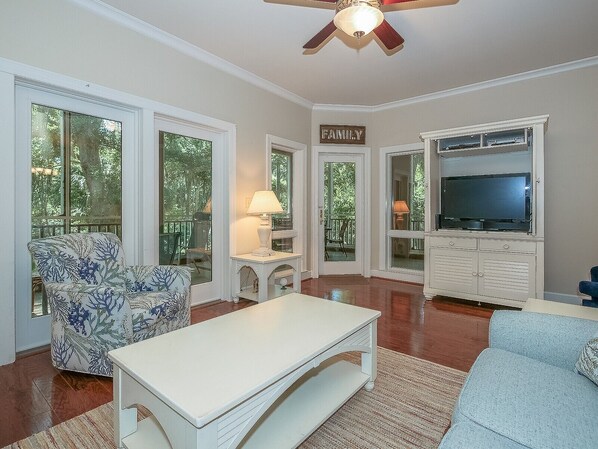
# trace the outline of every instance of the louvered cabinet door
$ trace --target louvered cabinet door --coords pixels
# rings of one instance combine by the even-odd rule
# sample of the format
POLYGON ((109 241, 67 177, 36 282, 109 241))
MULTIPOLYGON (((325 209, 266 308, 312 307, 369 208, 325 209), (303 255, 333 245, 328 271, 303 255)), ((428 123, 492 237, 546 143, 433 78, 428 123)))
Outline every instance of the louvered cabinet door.
POLYGON ((434 248, 430 248, 430 287, 434 289, 476 294, 478 290, 478 255, 477 251, 471 251, 450 249, 434 248))
POLYGON ((535 297, 535 256, 527 254, 497 253, 489 253, 479 252, 479 259, 478 283, 479 289, 478 293, 482 295, 515 300, 520 301, 525 301, 530 297, 535 297))

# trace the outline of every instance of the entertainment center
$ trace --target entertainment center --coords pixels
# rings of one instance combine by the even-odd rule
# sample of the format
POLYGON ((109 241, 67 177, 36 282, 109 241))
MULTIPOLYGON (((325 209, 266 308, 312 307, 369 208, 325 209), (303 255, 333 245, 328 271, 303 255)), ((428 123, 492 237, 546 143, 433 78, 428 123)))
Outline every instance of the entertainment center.
POLYGON ((440 295, 522 308, 527 298, 544 298, 544 134, 547 130, 548 115, 421 133, 425 144, 424 157, 426 179, 424 293, 427 299, 440 295))

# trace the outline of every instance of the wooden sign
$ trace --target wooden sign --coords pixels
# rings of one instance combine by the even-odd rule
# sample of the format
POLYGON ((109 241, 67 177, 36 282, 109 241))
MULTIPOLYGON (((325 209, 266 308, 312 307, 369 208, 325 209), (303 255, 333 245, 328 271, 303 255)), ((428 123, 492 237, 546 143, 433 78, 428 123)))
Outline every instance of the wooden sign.
POLYGON ((350 144, 365 145, 366 126, 342 125, 320 125, 320 143, 324 144, 350 144))

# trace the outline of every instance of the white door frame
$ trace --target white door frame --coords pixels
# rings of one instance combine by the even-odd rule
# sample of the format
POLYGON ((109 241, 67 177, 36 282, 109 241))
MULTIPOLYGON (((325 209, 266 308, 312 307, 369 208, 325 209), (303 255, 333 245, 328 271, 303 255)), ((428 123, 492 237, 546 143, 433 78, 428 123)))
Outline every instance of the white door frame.
POLYGON ((21 351, 45 345, 50 341, 50 315, 32 318, 30 309, 31 287, 31 259, 26 246, 31 239, 31 104, 40 104, 59 109, 118 121, 122 123, 122 207, 121 211, 122 237, 125 254, 130 254, 129 264, 138 264, 139 243, 135 227, 139 220, 139 211, 140 197, 135 186, 139 185, 139 169, 136 139, 137 134, 135 112, 109 104, 40 89, 18 86, 16 90, 16 116, 17 120, 15 172, 22 175, 16 177, 16 200, 21 206, 16 209, 15 219, 19 225, 15 230, 16 292, 16 350, 21 351))
POLYGON ((379 239, 378 243, 379 247, 379 270, 376 271, 376 275, 382 277, 397 280, 423 284, 423 270, 421 273, 413 270, 390 268, 390 247, 388 237, 393 237, 390 227, 389 217, 390 216, 392 196, 390 183, 392 166, 388 163, 391 156, 400 156, 423 152, 425 147, 422 141, 418 143, 408 144, 384 147, 380 148, 379 167, 379 197, 378 202, 379 218, 379 239))
MULTIPOLYGON (((154 121, 155 131, 155 164, 160 171, 158 135, 160 131, 183 135, 212 142, 212 267, 212 281, 191 286, 191 304, 195 305, 210 302, 222 298, 222 289, 224 276, 226 269, 223 259, 228 261, 229 257, 224 245, 226 239, 224 215, 225 209, 225 196, 226 184, 222 181, 225 177, 220 175, 225 171, 222 135, 198 124, 162 116, 157 114, 154 121)), ((160 194, 159 189, 159 182, 155 182, 156 194, 156 203, 155 214, 156 228, 159 227, 160 194)), ((158 243, 157 232, 154 236, 154 264, 158 264, 158 243)), ((159 172, 155 180, 160 178, 159 172)))
POLYGON ((320 183, 319 174, 319 160, 321 155, 338 155, 361 156, 363 161, 363 196, 364 200, 363 209, 363 238, 361 243, 362 265, 362 273, 364 277, 370 277, 371 273, 371 252, 366 249, 371 246, 365 243, 371 241, 371 207, 367 207, 371 194, 371 152, 369 147, 335 146, 313 146, 311 162, 312 186, 311 254, 312 262, 312 278, 319 278, 320 263, 319 260, 319 229, 320 229, 318 212, 320 183))

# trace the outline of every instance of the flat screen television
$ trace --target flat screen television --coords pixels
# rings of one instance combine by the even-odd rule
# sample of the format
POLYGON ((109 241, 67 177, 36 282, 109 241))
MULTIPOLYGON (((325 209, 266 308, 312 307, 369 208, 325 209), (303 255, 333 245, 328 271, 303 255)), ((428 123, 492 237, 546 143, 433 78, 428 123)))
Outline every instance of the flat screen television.
POLYGON ((440 228, 451 228, 477 230, 515 231, 524 232, 530 231, 531 213, 530 201, 531 193, 530 173, 499 174, 470 176, 443 177, 441 181, 441 205, 440 228))

